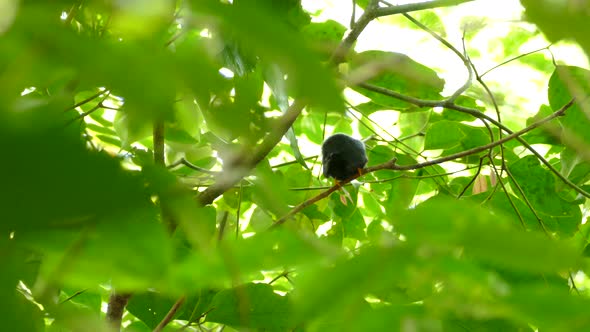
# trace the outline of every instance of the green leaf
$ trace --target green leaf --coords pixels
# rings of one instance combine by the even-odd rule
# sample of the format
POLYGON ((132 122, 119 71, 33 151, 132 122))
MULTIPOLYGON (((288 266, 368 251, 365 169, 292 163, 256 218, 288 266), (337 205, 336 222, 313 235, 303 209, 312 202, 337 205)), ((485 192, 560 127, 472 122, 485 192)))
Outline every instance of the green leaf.
POLYGON ((132 314, 139 319, 151 329, 154 329, 162 320, 164 318, 175 302, 172 298, 166 297, 154 291, 149 291, 144 293, 134 294, 130 299, 127 305, 127 310, 132 314))
POLYGON ((536 35, 528 29, 520 28, 516 28, 508 32, 510 33, 501 39, 504 50, 504 55, 508 57, 520 54, 520 47, 524 44, 530 39, 536 35))
POLYGON ((122 147, 123 145, 123 144, 117 137, 106 135, 102 135, 98 134, 100 135, 96 135, 96 139, 97 138, 103 142, 106 143, 110 144, 117 147, 122 147))
POLYGON ((479 127, 475 127, 456 122, 443 120, 433 123, 426 132, 424 148, 427 150, 440 149, 444 150, 442 155, 448 155, 459 152, 464 151, 490 143, 490 137, 489 133, 485 128, 479 127))
POLYGON ((401 178, 390 183, 390 188, 387 192, 383 205, 386 211, 386 214, 391 217, 408 208, 413 200, 416 194, 420 180, 416 179, 401 178))
POLYGON ((425 142, 425 149, 429 150, 434 149, 457 149, 461 147, 461 142, 468 140, 467 134, 462 129, 459 124, 448 121, 441 121, 433 124, 426 133, 425 142))
POLYGON ((302 31, 303 35, 311 46, 316 49, 318 53, 324 55, 322 57, 329 58, 338 44, 342 39, 347 28, 332 19, 318 23, 314 22, 304 27, 302 31))
MULTIPOLYGON (((370 62, 383 62, 391 64, 384 73, 368 81, 368 83, 391 90, 409 96, 422 99, 437 100, 442 99, 440 93, 444 86, 444 81, 438 77, 435 71, 413 60, 404 54, 380 51, 366 51, 356 55, 350 62, 351 70, 357 69, 370 62)), ((408 103, 374 92, 355 86, 355 90, 371 99, 373 102, 395 110, 407 110, 414 107, 408 103)))
POLYGON ((395 223, 401 233, 405 235, 409 244, 425 246, 432 246, 431 250, 451 250, 455 245, 463 248, 466 255, 500 267, 517 271, 524 271, 544 273, 560 271, 576 264, 577 258, 576 250, 569 243, 549 239, 545 234, 536 232, 524 232, 513 226, 503 216, 493 215, 485 210, 472 205, 446 199, 442 197, 436 197, 420 204, 417 208, 406 213, 395 223), (461 209, 461 215, 456 214, 457 209, 461 209))
MULTIPOLYGON (((364 301, 363 296, 398 282, 403 276, 405 270, 413 258, 413 254, 403 246, 392 248, 381 248, 369 247, 361 248, 360 253, 348 260, 341 261, 333 266, 307 271, 300 277, 298 290, 292 296, 297 309, 295 316, 297 320, 307 321, 323 315, 329 315, 333 313, 346 312, 352 308, 358 308, 364 301), (326 309, 318 311, 318 306, 326 309), (322 281, 321 285, 318 280, 322 281)), ((397 303, 396 299, 391 300, 397 303)))
POLYGON ((288 211, 284 197, 288 197, 290 194, 287 189, 284 177, 281 173, 271 170, 267 164, 260 164, 257 168, 257 177, 254 183, 252 197, 252 201, 263 208, 267 211, 271 212, 277 216, 281 216, 287 213, 288 211))
POLYGON ((304 27, 302 31, 305 36, 313 43, 316 43, 325 47, 326 44, 330 44, 335 45, 340 42, 346 32, 347 28, 337 22, 333 20, 325 20, 327 21, 316 23, 314 22, 304 27))
POLYGON ((165 130, 165 139, 168 141, 176 143, 185 144, 195 144, 199 142, 187 132, 184 130, 176 128, 172 126, 167 126, 165 130))
POLYGON ((279 295, 273 292, 272 286, 265 284, 248 283, 234 288, 221 291, 215 295, 211 303, 211 307, 214 308, 207 316, 207 321, 220 323, 236 327, 245 327, 267 329, 279 329, 284 330, 293 327, 292 320, 292 311, 290 302, 288 297, 279 295), (242 309, 247 307, 247 312, 242 309))
POLYGON ((576 101, 573 106, 569 108, 559 120, 562 125, 564 130, 563 135, 573 135, 574 139, 581 140, 583 143, 590 144, 590 121, 587 116, 585 110, 590 104, 587 97, 590 93, 590 71, 578 67, 562 66, 558 66, 552 75, 549 81, 548 96, 550 105, 553 110, 559 109, 575 97, 576 101))
MULTIPOLYGON (((273 94, 279 106, 280 110, 285 114, 288 110, 289 106, 288 101, 288 97, 286 89, 286 82, 284 78, 284 75, 280 68, 274 65, 269 65, 265 73, 266 80, 273 91, 273 94)), ((304 168, 309 169, 300 151, 296 135, 292 127, 287 130, 285 135, 288 139, 295 158, 304 168)))
MULTIPOLYGON (((418 11, 413 13, 412 12, 412 17, 421 23, 440 36, 444 38, 446 37, 446 31, 444 23, 439 16, 433 11, 418 11)), ((405 17, 401 15, 394 15, 384 18, 390 23, 403 28, 407 28, 411 29, 422 30, 421 28, 405 17)))
MULTIPOLYGON (((550 124, 545 125, 545 126, 540 126, 541 130, 534 130, 522 136, 529 144, 548 144, 555 145, 559 143, 559 141, 556 135, 551 134, 546 131, 541 129, 546 126, 549 126, 550 124)), ((545 105, 541 105, 538 112, 534 116, 527 119, 526 124, 528 126, 552 114, 553 110, 549 106, 545 105)))
POLYGON ((319 250, 319 240, 309 238, 305 239, 285 231, 279 230, 272 232, 263 232, 247 238, 225 243, 222 249, 194 252, 177 264, 172 272, 171 284, 184 287, 186 289, 193 289, 197 286, 202 287, 208 286, 213 288, 225 286, 232 280, 233 272, 237 268, 242 276, 260 276, 259 271, 266 270, 281 269, 285 266, 296 266, 309 264, 317 261, 321 256, 319 250))
POLYGON ((364 103, 355 106, 354 109, 360 112, 364 115, 367 116, 375 112, 388 109, 388 107, 381 105, 371 101, 364 103))
POLYGON ((506 300, 513 315, 518 319, 530 321, 541 329, 554 330, 558 330, 587 329, 590 325, 590 321, 585 314, 584 308, 590 304, 590 301, 584 297, 570 296, 569 290, 549 284, 540 282, 536 284, 524 285, 512 289, 508 295, 506 300))
POLYGON ((0 307, 7 316, 3 320, 3 324, 4 328, 14 331, 25 331, 38 332, 45 331, 45 325, 43 319, 43 313, 35 303, 25 298, 26 297, 13 289, 13 294, 7 294, 3 292, 3 299, 0 307))
POLYGON ((525 17, 537 25, 543 32, 549 41, 554 42, 563 39, 570 39, 575 41, 581 45, 587 55, 590 54, 590 41, 587 37, 590 32, 590 27, 588 27, 587 22, 590 16, 584 9, 586 4, 573 4, 563 1, 557 1, 543 0, 539 1, 529 0, 520 0, 521 3, 525 9, 525 17))
POLYGON ((86 128, 91 130, 97 133, 102 134, 113 136, 117 135, 116 134, 116 132, 110 128, 97 125, 91 123, 87 123, 89 124, 86 124, 86 128))
POLYGON ((262 209, 257 206, 251 216, 249 224, 255 232, 259 232, 263 231, 267 229, 272 225, 273 221, 272 217, 262 209))
POLYGON ((419 112, 412 112, 404 113, 400 114, 399 119, 399 125, 401 133, 401 138, 408 136, 411 136, 412 138, 404 140, 404 146, 410 147, 414 151, 420 151, 423 149, 424 139, 424 135, 417 135, 425 132, 426 128, 430 121, 431 112, 425 111, 419 112))
POLYGON ((150 136, 152 133, 152 125, 144 121, 135 122, 125 110, 117 113, 113 125, 115 130, 117 134, 121 140, 123 148, 130 148, 131 144, 138 141, 150 136))
MULTIPOLYGON (((474 121, 474 116, 465 113, 450 109, 445 108, 442 113, 442 117, 444 120, 455 121, 474 121)), ((479 110, 479 111, 485 112, 485 107, 478 106, 476 100, 470 97, 465 96, 461 95, 455 100, 455 104, 466 107, 479 110)))
POLYGON ((254 3, 246 3, 240 6, 234 6, 224 5, 210 1, 192 1, 194 8, 202 14, 218 20, 222 26, 230 31, 232 35, 241 42, 241 46, 250 50, 254 50, 270 62, 275 63, 289 76, 289 80, 295 96, 308 98, 311 103, 327 109, 341 109, 343 105, 338 88, 327 68, 321 65, 316 56, 307 47, 300 36, 292 31, 266 8, 258 6, 254 3))
POLYGON ((60 296, 60 304, 65 307, 69 306, 73 306, 79 309, 81 309, 94 314, 98 317, 101 311, 101 297, 100 293, 96 290, 88 289, 62 289, 60 296))
POLYGON ((565 201, 556 193, 555 176, 549 171, 542 167, 536 157, 532 156, 527 156, 514 163, 509 166, 510 171, 522 189, 528 200, 539 215, 543 222, 549 230, 556 231, 560 234, 566 236, 571 236, 576 230, 582 219, 580 208, 578 206, 565 201))

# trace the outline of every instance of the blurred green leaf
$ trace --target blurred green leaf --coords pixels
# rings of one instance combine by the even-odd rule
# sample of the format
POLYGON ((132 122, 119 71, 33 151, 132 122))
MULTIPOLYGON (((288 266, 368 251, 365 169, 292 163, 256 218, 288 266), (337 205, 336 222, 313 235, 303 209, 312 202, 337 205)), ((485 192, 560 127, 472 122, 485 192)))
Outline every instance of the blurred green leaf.
POLYGON ((526 19, 534 23, 540 28, 550 41, 555 42, 562 39, 570 39, 574 40, 581 45, 587 55, 590 54, 590 41, 587 37, 590 29, 586 23, 590 15, 584 10, 588 4, 584 2, 554 1, 544 0, 540 1, 524 0, 520 1, 525 10, 525 15, 526 19))
POLYGON ((207 316, 207 321, 216 322, 232 326, 237 326, 270 329, 286 329, 293 326, 291 322, 292 318, 292 311, 288 297, 279 295, 273 292, 272 286, 265 284, 261 284, 249 283, 235 288, 221 291, 213 298, 211 305, 213 309, 207 316), (246 311, 241 308, 247 308, 246 311))
MULTIPOLYGON (((288 96, 286 88, 286 83, 285 76, 281 69, 274 65, 268 65, 265 72, 265 77, 273 92, 273 95, 282 113, 286 113, 289 109, 288 96)), ((297 138, 293 128, 289 128, 285 135, 288 139, 295 158, 304 168, 309 169, 300 151, 297 138)))
POLYGON ((173 299, 164 297, 157 293, 152 291, 153 292, 142 293, 133 295, 128 303, 127 308, 128 311, 147 325, 151 329, 155 328, 166 315, 174 303, 173 299))
POLYGON ((485 128, 479 127, 475 127, 452 121, 443 120, 433 123, 426 132, 424 147, 427 150, 440 149, 444 150, 442 155, 449 155, 481 146, 490 143, 490 137, 489 133, 485 128))
MULTIPOLYGON (((404 54, 380 51, 366 51, 356 55, 351 61, 351 70, 357 69, 372 62, 389 64, 386 71, 382 74, 366 82, 374 85, 392 90, 399 93, 417 98, 433 100, 443 99, 440 94, 444 86, 444 81, 438 77, 435 71, 413 60, 404 54)), ((413 107, 408 103, 361 88, 354 88, 355 90, 371 99, 374 103, 397 110, 407 110, 413 107)))
POLYGON ((540 162, 533 156, 527 156, 508 166, 511 172, 535 210, 539 215, 544 225, 551 231, 556 231, 560 234, 566 236, 571 236, 576 230, 581 221, 581 212, 578 206, 567 202, 557 195, 555 181, 555 176, 547 170, 541 167, 540 162))
POLYGON ((200 12, 220 21, 224 28, 240 41, 243 48, 254 49, 271 62, 278 64, 289 77, 290 88, 294 89, 294 95, 298 97, 307 97, 312 104, 321 106, 327 109, 342 109, 342 103, 338 89, 328 70, 321 65, 318 60, 305 44, 300 36, 295 33, 269 11, 264 6, 260 7, 253 3, 245 3, 240 6, 223 5, 212 1, 192 1, 194 8, 200 12), (270 25, 273 29, 267 29, 270 25))
MULTIPOLYGON (((543 163, 518 140, 506 141, 500 149, 410 171, 380 170, 366 175, 323 198, 329 182, 321 176, 320 146, 327 135, 338 132, 365 139, 370 167, 397 158, 397 165, 415 165, 497 140, 501 130, 491 122, 487 128, 473 116, 444 107, 420 107, 357 87, 345 87, 343 76, 368 73, 369 83, 415 98, 440 102, 450 88, 440 77, 449 75, 448 50, 401 15, 384 16, 369 25, 336 66, 329 61, 347 31, 354 37, 358 29, 347 27, 353 4, 294 0, 104 1, 3 1, 0 19, 0 147, 3 151, 0 238, 0 309, 5 314, 1 331, 111 331, 103 313, 113 291, 133 294, 123 314, 121 331, 152 331, 183 293, 187 298, 165 330, 186 329, 292 331, 456 331, 588 331, 588 246, 587 199, 574 187, 555 176, 555 170, 587 192, 590 166, 580 153, 590 140, 586 110, 589 71, 569 65, 584 60, 576 45, 588 51, 585 4, 522 1, 531 26, 517 25, 518 9, 504 8, 501 25, 487 13, 464 13, 445 2, 431 2, 447 8, 412 11, 412 16, 443 37, 458 21, 465 32, 466 50, 474 66, 510 60, 485 77, 487 88, 474 83, 453 103, 495 117, 494 106, 501 111, 500 122, 514 132, 545 117, 576 97, 576 102, 562 117, 522 136, 544 158, 543 163), (280 142, 271 148, 264 144, 278 132, 280 120, 294 100, 306 104, 280 142), (163 146, 154 146, 154 123, 164 124, 164 166, 157 164, 163 146), (524 56, 520 50, 549 43, 534 29, 545 31, 552 48, 524 56), (202 191, 223 190, 207 207, 199 204, 202 191), (273 148, 252 171, 249 151, 261 151, 273 148), (303 208, 278 228, 268 229, 273 221, 297 208, 303 208), (225 188, 233 169, 245 175, 236 186, 225 188), (534 94, 547 88, 548 106, 534 94), (389 46, 389 36, 405 36, 389 46), (578 138, 566 146, 560 138, 578 138)), ((355 1, 363 9, 369 1, 355 1)))
POLYGON ((575 250, 567 242, 551 240, 541 233, 522 232, 513 226, 509 226, 508 220, 501 216, 492 215, 485 210, 464 203, 451 201, 442 197, 436 197, 426 202, 421 204, 414 210, 408 212, 395 224, 406 237, 408 242, 423 246, 432 246, 430 250, 448 250, 456 246, 462 247, 466 256, 481 260, 488 263, 515 270, 545 273, 566 269, 575 265, 577 261, 575 250), (460 208, 461 214, 456 213, 460 208), (438 217, 432 219, 433 214, 438 217))

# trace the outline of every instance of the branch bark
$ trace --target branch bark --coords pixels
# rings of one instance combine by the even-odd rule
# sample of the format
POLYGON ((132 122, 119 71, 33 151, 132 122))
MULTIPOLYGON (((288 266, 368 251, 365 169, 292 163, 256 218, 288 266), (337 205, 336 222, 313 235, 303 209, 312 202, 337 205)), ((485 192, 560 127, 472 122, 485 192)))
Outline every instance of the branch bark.
MULTIPOLYGON (((357 85, 368 90, 383 94, 412 104, 421 107, 442 107, 468 114, 480 119, 484 119, 493 124, 508 134, 512 134, 514 132, 500 122, 475 109, 463 106, 457 105, 447 100, 424 100, 404 95, 388 89, 366 83, 360 83, 357 85)), ((549 169, 562 181, 577 192, 585 197, 590 198, 590 194, 565 177, 525 140, 519 136, 515 139, 532 153, 549 169)))
MULTIPOLYGON (((229 189, 236 185, 243 177, 247 176, 256 165, 267 156, 270 151, 279 143, 281 139, 297 118, 307 103, 305 100, 298 99, 291 105, 286 113, 280 118, 278 126, 272 131, 267 136, 259 146, 254 151, 246 150, 239 154, 229 163, 221 174, 217 178, 214 184, 197 196, 197 201, 202 205, 206 205, 210 204, 219 196, 229 189)), ((389 7, 379 7, 379 0, 371 0, 367 6, 363 14, 354 25, 349 33, 336 49, 330 58, 330 62, 333 66, 344 61, 346 56, 362 32, 371 21, 378 17, 410 12, 441 7, 453 6, 474 0, 439 0, 415 4, 404 5, 389 7)))
MULTIPOLYGON (((120 331, 123 313, 129 299, 133 295, 130 293, 118 293, 113 291, 109 299, 106 318, 108 323, 113 327, 115 331, 120 331)), ((164 137, 165 139, 164 125, 164 121, 160 119, 154 120, 153 131, 154 163, 162 167, 165 167, 165 156, 164 154, 165 148, 164 137)), ((160 206, 162 213, 162 220, 171 232, 173 231, 175 224, 169 213, 168 213, 162 197, 160 197, 160 206)))
POLYGON ((384 169, 397 170, 401 171, 418 169, 475 154, 493 148, 518 137, 550 121, 559 116, 563 115, 567 109, 573 105, 575 99, 573 99, 552 114, 540 120, 521 130, 506 136, 501 139, 485 145, 433 160, 411 165, 396 165, 396 158, 379 165, 369 167, 363 170, 362 175, 356 175, 307 200, 293 208, 289 213, 274 222, 269 229, 274 229, 287 221, 293 216, 307 207, 322 199, 327 197, 333 192, 339 189, 340 187, 361 176, 375 171, 384 169))
POLYGON ((174 316, 180 308, 185 301, 187 297, 183 296, 177 300, 166 315, 153 331, 154 332, 158 332, 162 331, 167 324, 171 322, 174 317, 174 316))
POLYGON ((121 326, 122 316, 125 308, 131 295, 130 293, 119 293, 113 292, 110 297, 106 316, 107 321, 115 331, 119 331, 121 326))
MULTIPOLYGON (((307 103, 307 101, 300 99, 296 99, 293 103, 279 120, 278 125, 267 136, 260 145, 253 150, 255 151, 245 150, 232 160, 227 167, 217 178, 214 184, 198 195, 197 200, 202 205, 207 205, 212 203, 216 198, 235 185, 244 177, 248 175, 255 166, 267 156, 270 152, 280 141, 287 131, 293 124, 307 103)), ((355 24, 353 28, 346 38, 342 41, 334 52, 330 60, 331 64, 337 64, 343 61, 346 55, 351 49, 363 30, 371 20, 375 18, 373 10, 378 9, 378 0, 372 0, 364 13, 355 24)))
POLYGON ((473 1, 475 0, 436 0, 434 1, 424 2, 408 4, 386 7, 378 8, 375 12, 375 16, 378 17, 387 16, 396 14, 407 13, 415 11, 438 8, 442 7, 446 7, 459 5, 464 3, 473 1))

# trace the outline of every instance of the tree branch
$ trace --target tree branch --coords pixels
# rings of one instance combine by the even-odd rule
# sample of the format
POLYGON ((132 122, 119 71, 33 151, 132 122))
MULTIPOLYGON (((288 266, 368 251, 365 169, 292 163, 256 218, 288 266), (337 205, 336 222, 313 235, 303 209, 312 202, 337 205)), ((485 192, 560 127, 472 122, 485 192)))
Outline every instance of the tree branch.
POLYGON ((173 305, 169 311, 159 324, 154 328, 153 332, 159 332, 163 330, 166 326, 168 324, 173 320, 174 316, 180 308, 184 302, 185 302, 186 298, 185 296, 181 296, 173 305))
POLYGON ((423 10, 444 7, 454 6, 459 5, 463 3, 474 1, 475 0, 436 0, 434 1, 424 2, 408 4, 386 7, 379 8, 375 10, 375 16, 378 17, 387 16, 391 15, 423 10))
MULTIPOLYGON (((403 95, 397 92, 384 88, 366 83, 361 83, 357 85, 368 90, 383 94, 412 104, 421 107, 442 107, 455 110, 464 113, 469 114, 477 118, 484 119, 493 124, 508 134, 512 134, 514 132, 500 122, 475 109, 463 106, 457 105, 447 100, 425 100, 403 95)), ((585 197, 590 198, 590 194, 565 177, 525 140, 519 136, 515 139, 531 152, 549 169, 561 180, 577 192, 585 197)))
POLYGON ((414 165, 400 166, 395 165, 392 169, 399 170, 411 170, 425 167, 460 158, 484 151, 491 148, 495 147, 520 136, 538 127, 559 116, 563 115, 566 110, 573 105, 574 99, 571 100, 552 114, 542 119, 519 131, 513 133, 504 137, 503 138, 485 145, 437 159, 414 165))
MULTIPOLYGON (((108 303, 106 319, 116 331, 120 330, 123 313, 129 299, 133 295, 130 293, 120 293, 112 292, 108 303)), ((153 145, 154 151, 153 153, 154 163, 162 167, 165 167, 165 142, 164 121, 160 119, 155 119, 153 126, 153 145)), ((175 224, 167 208, 163 198, 160 196, 160 205, 162 217, 162 220, 172 234, 175 224)))
POLYGON ((555 118, 564 114, 567 109, 573 105, 575 99, 573 99, 552 114, 540 120, 521 130, 506 136, 501 139, 488 144, 440 158, 433 160, 411 165, 396 165, 396 160, 395 158, 385 163, 367 168, 363 170, 361 175, 356 175, 353 177, 333 186, 327 190, 305 201, 294 208, 284 216, 274 222, 269 229, 273 229, 284 223, 303 209, 328 196, 333 192, 337 190, 342 186, 359 177, 365 174, 384 169, 397 170, 401 171, 418 169, 475 154, 492 148, 502 144, 508 141, 516 138, 550 121, 555 118))
POLYGON ((110 324, 115 331, 119 331, 121 326, 122 316, 126 305, 131 295, 130 293, 119 293, 113 292, 110 297, 109 300, 106 317, 107 322, 110 324))
POLYGON ((249 151, 244 151, 228 163, 228 167, 218 175, 214 184, 204 191, 199 194, 197 199, 201 205, 206 205, 212 203, 215 198, 222 194, 227 190, 231 188, 250 172, 253 167, 266 157, 266 156, 280 141, 283 136, 295 121, 307 103, 301 99, 297 99, 293 103, 285 113, 279 120, 277 125, 273 131, 271 131, 261 144, 256 147, 253 152, 249 151))
POLYGON ((362 171, 362 175, 358 174, 331 187, 327 190, 309 199, 298 205, 294 208, 288 213, 284 216, 274 222, 269 229, 272 229, 284 223, 291 217, 299 212, 305 208, 324 198, 328 197, 331 193, 339 189, 344 185, 361 176, 378 170, 387 169, 394 169, 397 159, 395 158, 391 160, 382 164, 366 168, 362 171))
MULTIPOLYGON (((307 103, 307 101, 300 99, 296 99, 293 103, 279 120, 277 125, 267 136, 260 145, 253 150, 255 151, 245 150, 230 161, 225 169, 217 178, 214 184, 198 195, 197 200, 202 205, 206 205, 210 204, 219 196, 232 187, 244 177, 248 175, 253 168, 268 155, 273 148, 278 144, 287 131, 293 124, 307 103)), ((334 52, 330 60, 331 64, 337 64, 343 61, 346 55, 367 25, 375 16, 373 11, 378 9, 378 0, 371 0, 364 13, 355 24, 354 27, 344 40, 342 41, 334 52)))
POLYGON ((463 54, 449 42, 432 30, 408 14, 403 12, 404 17, 405 17, 413 23, 429 34, 457 55, 457 56, 463 63, 468 73, 468 76, 464 84, 455 91, 447 100, 453 102, 464 92, 470 87, 473 77, 473 72, 471 64, 467 57, 463 54))
POLYGON ((333 64, 338 64, 344 61, 345 56, 346 56, 362 32, 371 21, 377 17, 376 12, 379 8, 378 6, 379 0, 371 0, 367 6, 364 12, 359 19, 359 20, 355 22, 351 30, 342 42, 338 46, 333 53, 329 61, 333 64))
POLYGON ((64 112, 67 111, 74 109, 87 103, 99 97, 104 94, 110 94, 110 91, 108 90, 102 90, 97 93, 73 105, 65 109, 64 112))
MULTIPOLYGON (((214 184, 198 195, 197 200, 202 205, 212 204, 213 200, 235 185, 239 181, 250 173, 251 169, 267 156, 270 151, 278 144, 286 132, 293 124, 307 103, 306 101, 299 99, 294 101, 287 111, 279 120, 278 126, 272 131, 267 136, 259 146, 253 151, 246 150, 239 154, 228 163, 227 167, 218 177, 214 184)), ((352 29, 349 33, 336 49, 329 60, 332 65, 338 64, 344 61, 346 55, 350 50, 362 32, 371 21, 377 17, 433 8, 451 6, 474 0, 443 0, 384 8, 378 6, 380 0, 371 0, 367 6, 363 14, 354 25, 352 29)))
POLYGON ((216 174, 220 173, 216 171, 212 171, 195 165, 188 161, 186 158, 182 157, 182 158, 175 162, 171 164, 166 166, 169 170, 170 169, 174 168, 180 165, 183 165, 190 169, 198 171, 203 173, 210 174, 216 174))

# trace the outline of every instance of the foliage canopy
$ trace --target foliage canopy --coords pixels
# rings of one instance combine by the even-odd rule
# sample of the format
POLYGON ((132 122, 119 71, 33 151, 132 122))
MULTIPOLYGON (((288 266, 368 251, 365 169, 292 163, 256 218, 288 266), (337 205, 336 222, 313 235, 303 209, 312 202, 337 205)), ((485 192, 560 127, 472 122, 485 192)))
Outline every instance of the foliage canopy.
POLYGON ((588 264, 589 225, 585 222, 590 180, 590 71, 554 58, 561 45, 578 45, 583 54, 590 54, 589 14, 580 1, 521 0, 525 21, 512 22, 506 36, 494 42, 498 68, 525 68, 531 77, 542 77, 544 94, 535 110, 525 109, 520 93, 500 84, 511 76, 493 80, 476 63, 488 49, 475 46, 479 37, 495 27, 483 17, 463 17, 463 45, 448 42, 447 24, 456 9, 479 1, 437 0, 396 6, 377 1, 357 1, 351 28, 304 9, 300 0, 13 1, 4 1, 0 22, 0 147, 3 152, 0 239, 0 310, 6 331, 179 331, 250 331, 580 331, 590 329, 588 264), (469 78, 456 87, 438 69, 401 52, 376 49, 354 51, 357 42, 367 37, 367 25, 377 22, 440 44, 429 53, 430 58, 449 53, 463 64, 469 78), (327 136, 337 131, 365 139, 369 162, 363 175, 338 187, 321 178, 319 147, 327 136), (533 52, 522 51, 532 39, 556 43, 533 52))

